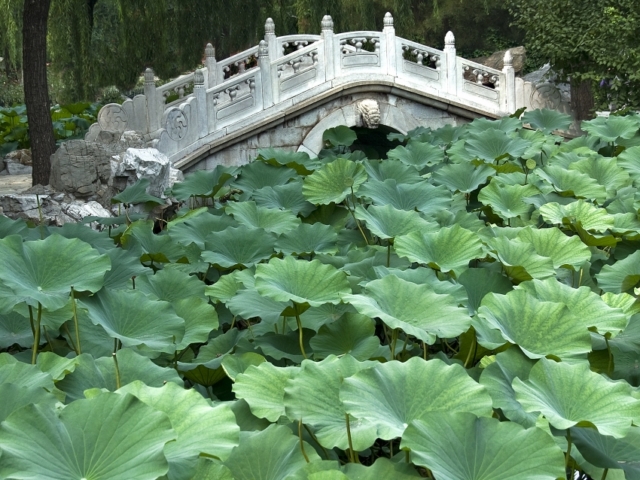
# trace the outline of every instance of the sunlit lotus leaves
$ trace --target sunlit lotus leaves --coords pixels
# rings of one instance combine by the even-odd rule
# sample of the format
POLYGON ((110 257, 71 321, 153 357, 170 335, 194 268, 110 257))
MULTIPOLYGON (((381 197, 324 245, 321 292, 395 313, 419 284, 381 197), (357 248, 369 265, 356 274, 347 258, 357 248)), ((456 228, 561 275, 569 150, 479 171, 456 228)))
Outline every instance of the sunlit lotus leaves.
POLYGON ((544 359, 540 359, 530 371, 528 379, 524 381, 517 378, 513 379, 513 387, 516 393, 516 400, 529 412, 541 412, 555 428, 564 429, 575 426, 594 426, 601 434, 621 438, 629 432, 632 422, 636 423, 640 418, 640 401, 631 396, 631 387, 625 382, 613 382, 598 374, 590 371, 589 363, 571 364, 544 359))
POLYGON ((469 193, 485 183, 489 177, 495 173, 495 170, 486 165, 475 166, 470 163, 461 163, 457 164, 449 164, 445 165, 436 171, 433 176, 435 182, 446 186, 453 192, 469 193))
POLYGON ((365 222, 368 229, 375 235, 383 239, 388 239, 407 234, 413 231, 432 231, 436 229, 437 225, 427 221, 414 211, 401 210, 397 209, 390 205, 379 206, 371 205, 366 209, 360 206, 356 208, 355 215, 358 219, 365 222))
POLYGON ((437 413, 427 414, 424 418, 412 421, 402 438, 401 448, 410 449, 412 462, 432 470, 436 477, 451 480, 510 480, 516 478, 555 480, 565 475, 563 452, 555 443, 550 435, 537 428, 526 429, 512 422, 502 422, 493 418, 478 418, 470 413, 437 413))
POLYGON ((308 201, 314 204, 318 205, 342 202, 352 191, 356 192, 360 186, 367 180, 367 175, 363 166, 350 160, 339 158, 318 170, 311 175, 305 178, 302 190, 303 194, 308 201))
POLYGON ((382 182, 375 180, 370 180, 361 187, 358 195, 371 198, 373 204, 381 206, 388 205, 400 210, 417 210, 424 213, 434 213, 444 209, 449 208, 452 199, 451 192, 444 186, 434 186, 430 183, 425 181, 410 184, 397 182, 395 179, 388 179, 382 182))
POLYGON ((428 165, 432 165, 440 163, 444 158, 444 150, 428 143, 411 140, 406 147, 401 145, 387 152, 387 158, 398 160, 407 165, 415 167, 419 170, 428 165))
POLYGON ((539 210, 541 215, 547 223, 563 225, 575 224, 579 224, 584 230, 598 232, 603 232, 613 227, 614 223, 613 217, 607 213, 607 211, 583 200, 563 205, 553 202, 548 203, 540 207, 539 210))
POLYGON ((506 185, 494 178, 489 184, 481 190, 478 196, 478 200, 485 205, 490 207, 498 215, 504 219, 527 215, 532 209, 531 205, 523 201, 526 197, 530 197, 539 193, 538 189, 531 185, 506 185))
POLYGON ((291 212, 257 206, 255 202, 250 201, 246 202, 231 202, 226 208, 227 213, 231 215, 241 224, 247 227, 259 229, 260 228, 279 235, 295 228, 300 224, 300 219, 291 212))
POLYGON ((604 265, 599 273, 595 275, 599 287, 606 292, 618 293, 627 292, 636 286, 640 281, 640 251, 636 251, 622 260, 617 261, 614 265, 604 265))
POLYGON ((570 266, 576 269, 591 258, 591 252, 588 247, 581 242, 579 237, 575 236, 567 236, 558 228, 552 228, 538 229, 530 227, 526 227, 517 233, 517 238, 522 241, 532 244, 537 254, 542 256, 551 258, 555 269, 565 266, 570 266))
POLYGON ((556 130, 565 130, 570 126, 573 120, 571 116, 555 110, 547 109, 527 110, 522 117, 522 123, 529 123, 534 128, 548 134, 556 130))
POLYGON ((447 365, 440 360, 425 361, 418 357, 413 357, 404 363, 398 362, 381 363, 369 369, 363 370, 345 379, 339 395, 347 412, 355 417, 376 427, 378 437, 386 440, 401 436, 411 421, 423 418, 429 412, 467 412, 482 416, 490 416, 492 411, 492 402, 486 390, 472 379, 460 365, 447 365))

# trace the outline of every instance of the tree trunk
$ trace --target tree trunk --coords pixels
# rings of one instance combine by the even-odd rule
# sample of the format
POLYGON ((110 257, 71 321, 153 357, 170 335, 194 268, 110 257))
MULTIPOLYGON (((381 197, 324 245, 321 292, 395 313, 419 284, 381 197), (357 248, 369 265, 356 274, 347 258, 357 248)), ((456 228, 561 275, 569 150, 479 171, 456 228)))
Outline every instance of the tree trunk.
POLYGON ((33 165, 32 184, 48 185, 49 181, 50 169, 50 158, 56 148, 53 128, 51 119, 46 66, 46 54, 47 26, 48 16, 51 0, 25 0, 23 14, 23 71, 25 102, 27 110, 33 165))
POLYGON ((575 120, 579 121, 591 119, 594 115, 595 105, 591 87, 593 82, 584 80, 580 82, 571 81, 571 107, 575 117, 575 120))

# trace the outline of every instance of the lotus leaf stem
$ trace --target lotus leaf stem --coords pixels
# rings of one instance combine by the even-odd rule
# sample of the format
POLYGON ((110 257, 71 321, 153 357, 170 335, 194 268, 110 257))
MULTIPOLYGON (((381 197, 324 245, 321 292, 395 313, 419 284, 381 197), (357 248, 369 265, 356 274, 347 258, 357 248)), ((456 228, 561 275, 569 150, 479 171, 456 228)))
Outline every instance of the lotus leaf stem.
POLYGON ((42 313, 42 306, 40 302, 38 302, 38 307, 36 324, 34 337, 34 341, 32 353, 32 364, 35 365, 38 352, 38 349, 40 341, 40 333, 42 313))
POLYGON ((47 343, 51 351, 53 352, 53 348, 51 340, 45 326, 42 326, 42 329, 45 335, 45 337, 47 341, 47 343))
POLYGON ((606 335, 603 335, 607 349, 608 355, 608 359, 607 374, 610 375, 613 364, 613 358, 610 346, 608 339, 606 335))
POLYGON ((30 322, 31 329, 32 331, 32 335, 35 335, 35 329, 33 313, 32 307, 30 304, 28 307, 30 322))
MULTIPOLYGON (((356 225, 364 239, 366 244, 368 245, 370 244, 359 222, 355 216, 355 214, 351 207, 349 206, 349 202, 345 199, 344 203, 348 210, 352 216, 356 224, 356 225)), ((351 187, 352 197, 354 197, 353 187, 351 187)), ((354 202, 354 209, 355 207, 355 200, 354 202)))
POLYGON ((306 424, 303 424, 303 426, 307 432, 314 441, 322 450, 327 460, 330 460, 329 455, 327 451, 319 442, 317 438, 314 434, 306 424))
POLYGON ((301 320, 298 312, 297 307, 294 302, 294 307, 296 314, 296 320, 298 328, 299 334, 299 344, 302 355, 304 359, 308 359, 306 353, 304 349, 303 340, 303 333, 301 320))
POLYGON ((570 455, 572 446, 572 442, 570 430, 569 428, 567 431, 567 438, 568 444, 567 451, 565 455, 565 470, 568 468, 570 459, 570 455))
POLYGON ((390 460, 392 458, 394 454, 393 453, 393 440, 390 440, 389 443, 389 455, 390 460))
POLYGON ((40 201, 39 196, 37 193, 36 196, 37 204, 39 216, 39 227, 41 239, 42 240, 44 239, 44 235, 43 224, 44 223, 43 219, 43 215, 40 201))
POLYGON ((406 449, 405 452, 405 458, 407 464, 411 463, 410 458, 410 450, 406 449))
POLYGON ((309 457, 307 455, 305 451, 303 439, 302 434, 302 420, 300 419, 298 423, 298 431, 300 446, 301 452, 307 463, 310 463, 309 457))
POLYGON ((428 348, 427 344, 423 341, 422 343, 423 351, 423 358, 425 361, 428 360, 428 348))
POLYGON ((75 328, 76 340, 74 348, 76 355, 81 355, 81 347, 79 331, 79 325, 78 321, 76 304, 75 293, 73 286, 71 288, 71 294, 72 306, 73 316, 75 328))
POLYGON ((608 472, 609 469, 607 468, 605 468, 602 475, 601 480, 606 480, 606 479, 608 472))
POLYGON ((77 351, 75 344, 73 341, 72 336, 66 323, 66 321, 63 325, 64 328, 67 335, 68 341, 70 342, 71 346, 74 351, 77 351))
POLYGON ((112 356, 114 361, 115 367, 116 385, 116 389, 120 389, 121 385, 121 381, 120 376, 119 367, 116 353, 113 353, 112 356))
POLYGON ((387 247, 387 256, 386 267, 389 268, 390 266, 391 247, 391 245, 390 240, 387 247))
POLYGON ((346 422, 347 436, 349 448, 349 454, 351 463, 355 463, 355 458, 352 440, 351 432, 350 427, 350 423, 349 414, 345 413, 346 422))
POLYGON ((395 328, 392 332, 391 354, 391 358, 394 359, 395 359, 395 352, 398 334, 398 330, 396 329, 395 328))
POLYGON ((475 356, 477 345, 477 340, 475 336, 475 334, 472 339, 472 343, 469 349, 469 352, 466 359, 464 364, 464 368, 467 368, 470 363, 472 359, 472 351, 473 353, 473 358, 475 361, 475 356))

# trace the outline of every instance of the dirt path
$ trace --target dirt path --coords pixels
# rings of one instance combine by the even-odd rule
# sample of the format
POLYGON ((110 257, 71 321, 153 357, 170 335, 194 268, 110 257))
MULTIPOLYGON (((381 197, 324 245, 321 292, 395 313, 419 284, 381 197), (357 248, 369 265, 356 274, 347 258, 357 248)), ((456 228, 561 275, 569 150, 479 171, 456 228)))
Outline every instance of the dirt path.
POLYGON ((0 195, 20 193, 27 189, 31 187, 31 175, 7 175, 5 176, 0 176, 0 195))

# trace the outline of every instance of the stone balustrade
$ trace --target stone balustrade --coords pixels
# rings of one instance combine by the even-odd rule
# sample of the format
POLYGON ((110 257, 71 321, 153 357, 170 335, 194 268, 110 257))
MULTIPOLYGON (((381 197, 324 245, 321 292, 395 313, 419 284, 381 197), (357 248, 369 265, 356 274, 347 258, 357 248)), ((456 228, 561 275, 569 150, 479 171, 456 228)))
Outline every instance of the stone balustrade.
POLYGON ((88 140, 95 139, 101 130, 116 132, 135 130, 145 135, 149 143, 165 153, 174 161, 235 130, 249 128, 253 122, 268 119, 296 103, 308 101, 314 97, 341 86, 378 83, 408 89, 448 103, 465 106, 477 112, 495 116, 514 112, 517 106, 516 83, 511 57, 507 53, 503 72, 456 56, 454 34, 447 33, 443 51, 395 36, 392 14, 386 13, 383 31, 360 31, 334 34, 332 17, 326 15, 321 22, 321 35, 292 35, 276 37, 273 21, 269 18, 265 25, 265 38, 258 45, 220 61, 215 59, 215 50, 210 44, 205 48, 204 67, 161 86, 156 86, 153 70, 145 71, 144 93, 119 105, 110 103, 101 110, 97 124, 93 125, 86 136, 88 140))

